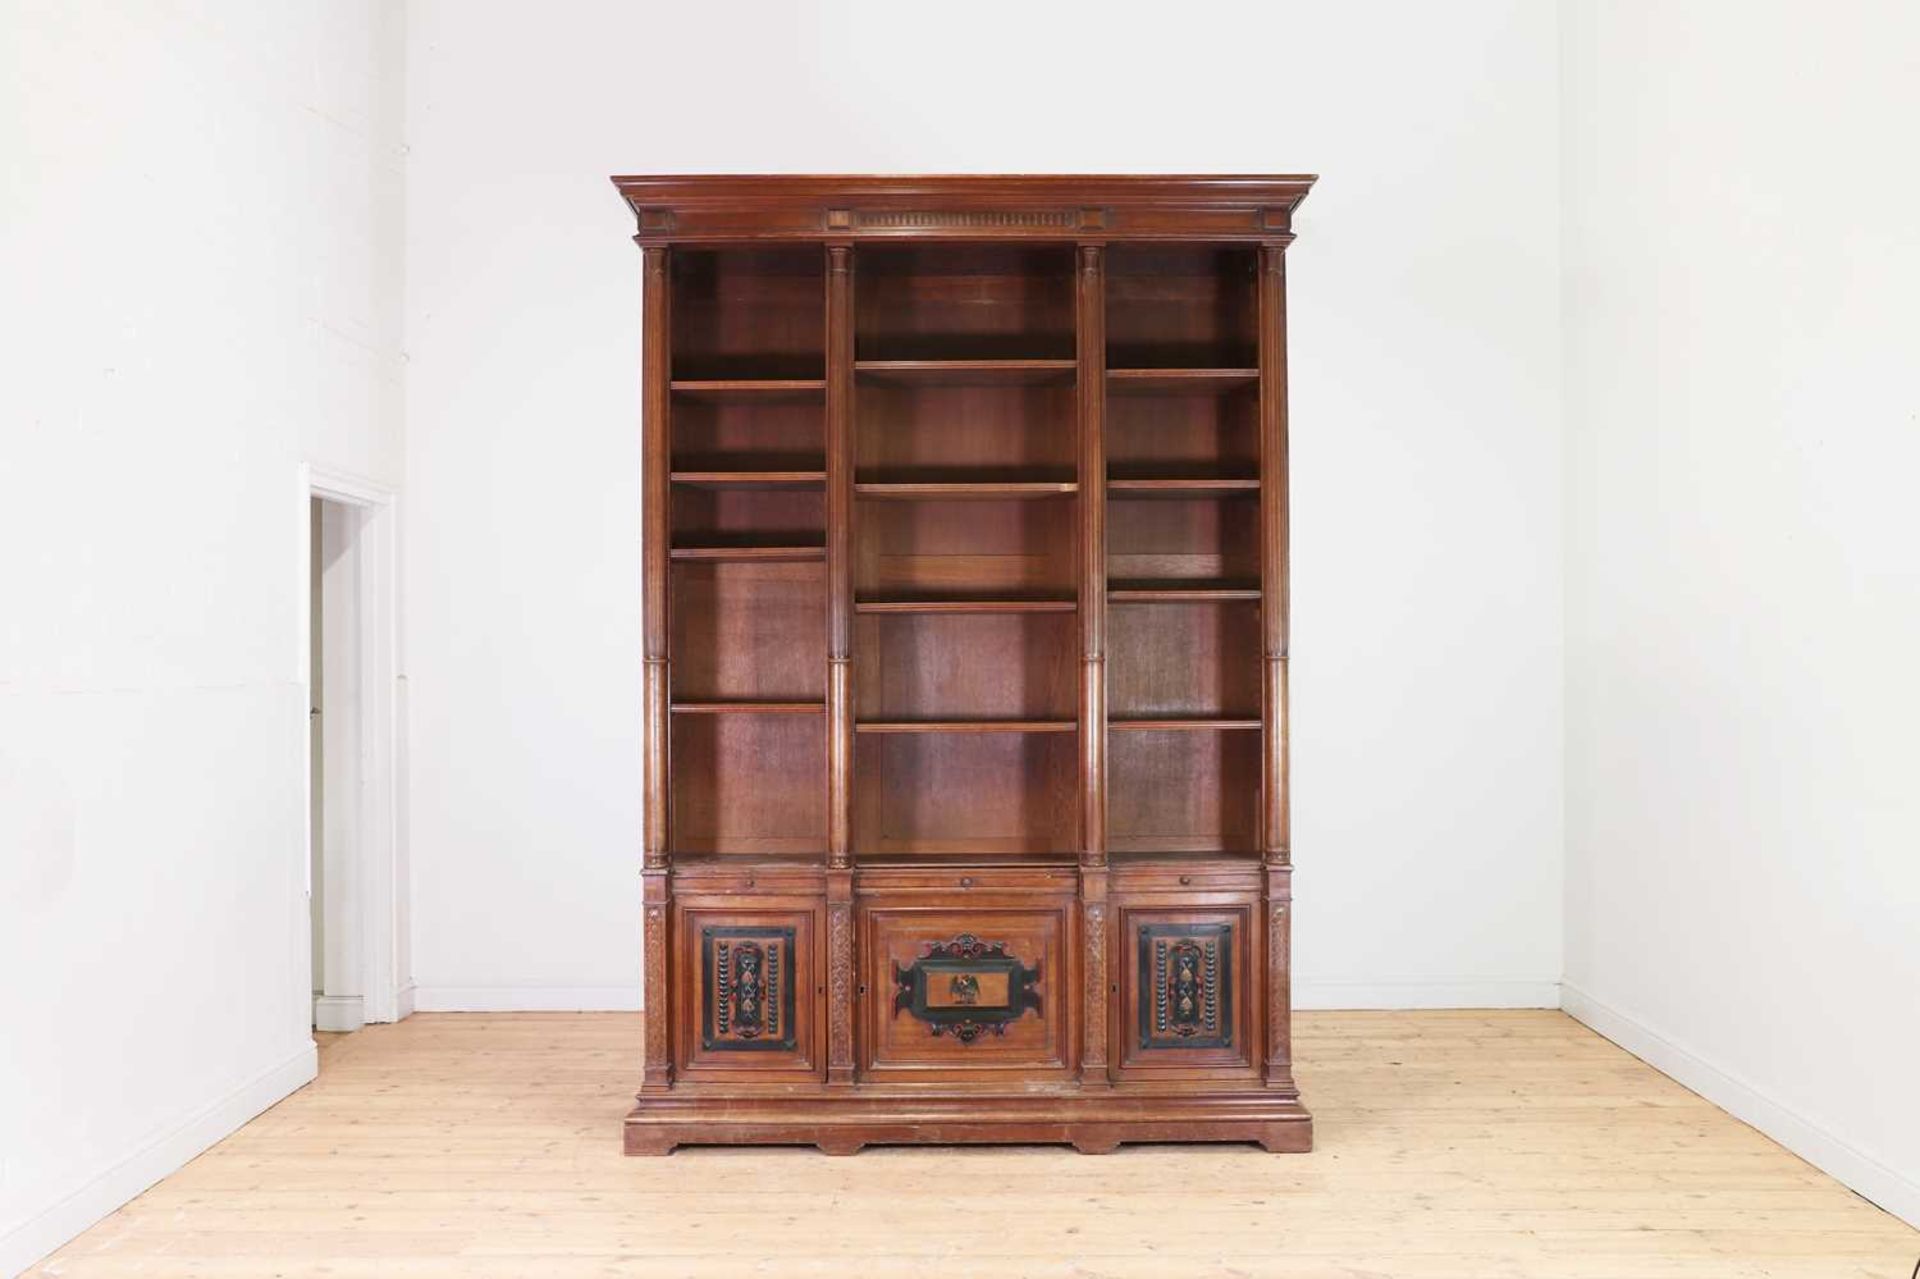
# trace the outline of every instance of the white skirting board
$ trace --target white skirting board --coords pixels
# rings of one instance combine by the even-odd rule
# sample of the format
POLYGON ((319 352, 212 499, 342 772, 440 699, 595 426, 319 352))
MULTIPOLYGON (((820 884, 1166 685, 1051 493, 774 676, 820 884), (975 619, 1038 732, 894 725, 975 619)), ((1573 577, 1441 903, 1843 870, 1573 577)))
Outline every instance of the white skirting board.
POLYGON ((1920 1227, 1920 1186, 1864 1153, 1748 1083, 1628 1015, 1606 1005, 1571 984, 1561 984, 1561 1007, 1572 1017, 1708 1101, 1751 1126, 1864 1197, 1907 1223, 1920 1227))
POLYGON ((335 1033, 349 1033, 361 1029, 366 1023, 363 996, 317 996, 314 1001, 313 1024, 316 1030, 335 1033))
POLYGON ((108 1168, 68 1196, 0 1233, 0 1276, 19 1273, 117 1209, 316 1077, 318 1052, 310 1040, 281 1061, 197 1111, 182 1122, 108 1168))
POLYGON ((411 990, 414 1010, 420 1012, 532 1012, 639 1011, 642 1006, 642 988, 637 984, 631 986, 535 987, 414 986, 411 990))
POLYGON ((1556 1009, 1561 1005, 1558 981, 1531 979, 1467 979, 1449 980, 1329 981, 1295 979, 1292 1004, 1296 1011, 1486 1009, 1556 1009))

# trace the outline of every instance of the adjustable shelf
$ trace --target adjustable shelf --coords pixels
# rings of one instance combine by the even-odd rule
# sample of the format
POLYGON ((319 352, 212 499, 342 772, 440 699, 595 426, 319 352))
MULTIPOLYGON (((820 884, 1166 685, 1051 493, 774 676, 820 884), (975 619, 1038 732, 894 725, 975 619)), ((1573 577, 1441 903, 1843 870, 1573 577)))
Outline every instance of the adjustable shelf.
POLYGON ((824 378, 716 378, 712 379, 673 379, 670 383, 671 392, 677 396, 752 400, 771 399, 803 399, 823 396, 826 385, 824 378))
POLYGON ((865 359, 854 362, 855 373, 867 378, 956 384, 1045 382, 1071 380, 1077 371, 1077 361, 1073 359, 1039 358, 1016 358, 1012 359, 913 359, 891 360, 865 359))
POLYGON ((1231 367, 1227 368, 1110 368, 1107 373, 1110 391, 1123 394, 1135 392, 1220 391, 1256 386, 1259 378, 1258 368, 1231 367))
POLYGON ((706 488, 802 488, 824 484, 826 472, 815 470, 720 470, 716 471, 673 471, 670 475, 671 482, 678 485, 706 488))
POLYGON ((1110 719, 1108 727, 1115 731, 1228 731, 1259 730, 1263 725, 1258 717, 1196 717, 1170 718, 1110 719))
POLYGON ((670 548, 669 559, 676 561, 723 563, 762 563, 820 561, 825 559, 825 546, 794 545, 790 546, 715 546, 684 546, 670 548))
POLYGON ((949 599, 884 599, 855 600, 855 613, 893 614, 1044 613, 1070 613, 1077 610, 1077 600, 1068 598, 978 599, 953 598, 949 599))
POLYGON ((1114 603, 1191 603, 1259 601, 1263 593, 1257 586, 1213 585, 1172 585, 1120 584, 1109 587, 1108 600, 1114 603))
POLYGON ((825 702, 743 701, 709 701, 705 702, 675 702, 669 707, 673 714, 824 714, 825 702))
POLYGON ((949 719, 943 720, 909 721, 904 720, 856 722, 856 733, 871 734, 958 733, 1050 733, 1073 732, 1079 725, 1072 719, 1044 720, 949 719))
POLYGON ((1077 493, 1080 485, 1073 481, 881 481, 857 482, 854 487, 857 495, 879 499, 911 500, 916 499, 976 500, 1049 498, 1077 493))
POLYGON ((1258 478, 1208 477, 1188 478, 1110 478, 1107 482, 1108 494, 1123 497, 1198 497, 1256 495, 1261 487, 1258 478))

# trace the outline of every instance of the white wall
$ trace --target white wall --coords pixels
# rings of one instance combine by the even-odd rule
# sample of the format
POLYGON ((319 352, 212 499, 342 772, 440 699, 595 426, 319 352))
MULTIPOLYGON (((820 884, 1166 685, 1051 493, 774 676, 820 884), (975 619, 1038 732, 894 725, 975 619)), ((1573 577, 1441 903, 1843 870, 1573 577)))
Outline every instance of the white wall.
POLYGON ((607 174, 632 172, 1319 171, 1290 260, 1294 386, 1297 967, 1303 1004, 1554 1003, 1559 972, 1562 724, 1556 11, 1537 2, 1189 5, 1170 23, 1162 7, 975 4, 961 22, 944 8, 894 3, 778 6, 419 3, 409 5, 407 309, 412 855, 420 1006, 445 1008, 635 1006, 639 1000, 640 662, 639 258, 607 174))
POLYGON ((1919 174, 1911 160, 1920 104, 1920 7, 1891 3, 1772 3, 1570 5, 1566 47, 1568 478, 1568 1008, 1908 1219, 1920 1223, 1920 845, 1920 508, 1912 488, 1920 467, 1919 174))
POLYGON ((397 253, 399 249, 398 113, 402 26, 383 2, 79 5, 10 0, 0 10, 0 153, 5 155, 6 372, 0 388, 0 984, 0 1274, 20 1268, 312 1075, 303 868, 302 460, 395 483, 400 477, 397 253))

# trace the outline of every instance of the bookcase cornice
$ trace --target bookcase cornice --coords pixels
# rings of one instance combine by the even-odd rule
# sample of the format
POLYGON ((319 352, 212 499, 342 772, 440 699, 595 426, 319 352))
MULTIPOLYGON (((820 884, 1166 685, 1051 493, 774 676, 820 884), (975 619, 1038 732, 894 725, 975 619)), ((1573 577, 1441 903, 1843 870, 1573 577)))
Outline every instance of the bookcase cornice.
POLYGON ((925 175, 681 175, 615 177, 611 180, 636 217, 640 244, 766 240, 1005 239, 1010 240, 1197 239, 1283 243, 1291 237, 1291 215, 1316 180, 1313 175, 925 175))

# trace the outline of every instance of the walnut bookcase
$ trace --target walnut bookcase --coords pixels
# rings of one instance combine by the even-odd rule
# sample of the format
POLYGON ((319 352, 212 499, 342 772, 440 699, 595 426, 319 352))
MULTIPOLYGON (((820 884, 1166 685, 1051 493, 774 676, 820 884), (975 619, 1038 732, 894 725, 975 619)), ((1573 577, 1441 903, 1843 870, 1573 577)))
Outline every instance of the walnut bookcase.
POLYGON ((616 177, 642 246, 645 538, 644 1066, 624 1145, 635 1154, 695 1143, 805 1143, 840 1154, 874 1143, 1035 1141, 1107 1151, 1123 1141, 1254 1140, 1273 1150, 1307 1150, 1312 1131, 1291 1073, 1287 757, 1287 490, 1284 253, 1309 177, 790 177, 616 177))

